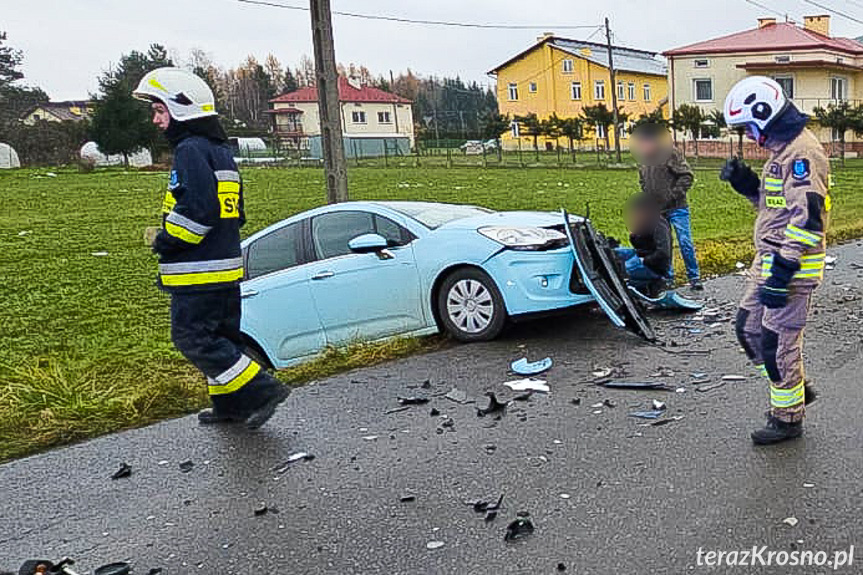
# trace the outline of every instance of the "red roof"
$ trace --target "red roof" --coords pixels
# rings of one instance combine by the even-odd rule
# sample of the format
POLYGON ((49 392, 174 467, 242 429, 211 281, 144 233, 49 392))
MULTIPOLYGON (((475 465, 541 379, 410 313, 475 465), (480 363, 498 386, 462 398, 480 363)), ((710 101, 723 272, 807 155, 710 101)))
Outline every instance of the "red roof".
MULTIPOLYGON (((410 104, 411 101, 386 91, 366 85, 357 88, 349 83, 348 79, 344 77, 339 77, 339 99, 343 102, 386 103, 397 103, 410 104)), ((304 87, 292 92, 283 94, 272 99, 270 103, 285 103, 318 102, 317 87, 304 87)))
POLYGON ((806 49, 827 49, 855 55, 863 54, 863 44, 848 38, 832 38, 798 26, 793 23, 777 23, 666 51, 663 55, 672 57, 686 55, 751 52, 773 52, 806 49))

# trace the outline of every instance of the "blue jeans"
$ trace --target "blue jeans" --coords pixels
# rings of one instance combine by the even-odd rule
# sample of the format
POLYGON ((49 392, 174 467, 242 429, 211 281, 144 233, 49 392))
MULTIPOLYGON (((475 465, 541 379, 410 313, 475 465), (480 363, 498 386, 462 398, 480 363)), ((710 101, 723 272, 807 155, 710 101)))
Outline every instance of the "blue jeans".
MULTIPOLYGON (((694 243, 692 237, 690 211, 688 207, 670 210, 665 213, 665 217, 674 230, 677 237, 679 247, 685 266, 688 278, 691 280, 700 278, 700 273, 694 243)), ((673 263, 670 272, 670 278, 674 277, 673 263)))
POLYGON ((627 276, 629 281, 628 283, 640 291, 647 291, 648 286, 663 278, 644 265, 643 260, 637 256, 635 249, 629 248, 615 248, 615 254, 624 264, 627 276))

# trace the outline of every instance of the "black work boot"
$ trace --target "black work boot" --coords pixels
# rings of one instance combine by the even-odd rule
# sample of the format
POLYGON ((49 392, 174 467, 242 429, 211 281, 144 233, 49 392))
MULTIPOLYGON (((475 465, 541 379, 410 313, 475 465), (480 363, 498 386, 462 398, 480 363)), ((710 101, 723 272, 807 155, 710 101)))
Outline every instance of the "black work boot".
POLYGON ((803 428, 802 421, 790 423, 782 421, 773 416, 769 416, 765 426, 761 429, 756 430, 752 432, 751 437, 755 445, 770 445, 797 438, 803 434, 803 428))
POLYGON ((690 280, 690 289, 693 291, 704 291, 704 287, 703 284, 699 278, 694 278, 690 280))
POLYGON ((277 384, 272 387, 268 387, 265 393, 266 399, 258 407, 253 410, 246 420, 246 427, 251 430, 257 429, 264 425, 273 415, 278 406, 287 399, 291 392, 290 388, 282 384, 277 384))
POLYGON ((201 410, 198 414, 198 420, 200 425, 231 424, 236 424, 243 423, 246 418, 242 416, 223 413, 213 408, 201 410))
POLYGON ((804 402, 807 407, 814 403, 818 399, 819 395, 815 388, 807 383, 804 385, 804 389, 805 397, 804 402))

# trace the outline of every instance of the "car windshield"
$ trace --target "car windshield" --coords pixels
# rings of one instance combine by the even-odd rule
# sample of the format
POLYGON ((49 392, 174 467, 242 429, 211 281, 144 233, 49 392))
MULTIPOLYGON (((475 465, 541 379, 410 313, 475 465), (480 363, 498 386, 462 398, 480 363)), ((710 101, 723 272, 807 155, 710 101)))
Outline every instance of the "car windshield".
POLYGON ((493 213, 493 210, 475 206, 452 204, 417 202, 384 202, 383 205, 414 219, 429 228, 434 229, 453 221, 493 213))

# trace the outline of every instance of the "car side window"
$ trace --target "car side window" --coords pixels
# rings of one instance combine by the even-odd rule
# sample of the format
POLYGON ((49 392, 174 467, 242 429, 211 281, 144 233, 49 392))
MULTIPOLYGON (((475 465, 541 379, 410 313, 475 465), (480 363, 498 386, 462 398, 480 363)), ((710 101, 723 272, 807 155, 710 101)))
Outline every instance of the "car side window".
POLYGON ((379 215, 374 215, 375 229, 375 233, 379 234, 387 240, 389 247, 397 247, 406 245, 415 239, 415 236, 409 231, 390 219, 379 215))
POLYGON ((343 212, 334 212, 317 216, 312 219, 312 238, 316 256, 320 259, 326 259, 351 253, 347 243, 352 239, 362 234, 374 233, 374 227, 373 214, 365 212, 353 211, 345 211, 343 212))
POLYGON ((249 246, 247 260, 247 278, 251 279, 274 272, 290 268, 303 263, 301 257, 302 222, 296 222, 274 231, 260 238, 249 246))

